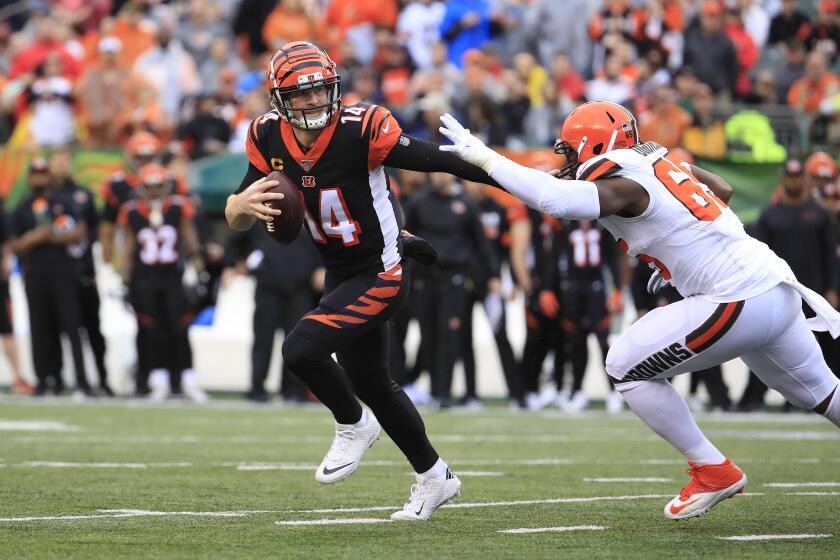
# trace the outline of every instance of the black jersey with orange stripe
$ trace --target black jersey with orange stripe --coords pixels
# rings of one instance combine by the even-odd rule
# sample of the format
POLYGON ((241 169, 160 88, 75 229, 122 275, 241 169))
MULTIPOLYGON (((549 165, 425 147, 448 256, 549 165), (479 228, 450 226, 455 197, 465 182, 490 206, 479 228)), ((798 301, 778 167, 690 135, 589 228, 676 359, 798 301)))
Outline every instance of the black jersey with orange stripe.
POLYGON ((330 125, 324 128, 313 147, 305 151, 298 142, 291 125, 280 118, 279 112, 271 111, 252 122, 246 139, 246 152, 251 165, 266 175, 273 170, 286 174, 298 188, 306 209, 304 227, 322 254, 326 268, 333 274, 344 276, 387 270, 400 263, 398 237, 400 228, 395 203, 383 165, 385 158, 401 137, 401 127, 387 109, 376 105, 358 104, 342 108, 330 125))
POLYGON ((138 197, 127 201, 120 209, 117 223, 133 232, 136 240, 133 258, 134 262, 132 269, 134 278, 140 276, 158 279, 170 278, 174 275, 180 278, 181 265, 183 261, 182 241, 180 237, 181 226, 185 220, 192 220, 195 215, 194 206, 188 198, 180 195, 169 195, 163 198, 159 207, 153 209, 146 200, 138 197))
MULTIPOLYGON (((137 198, 136 188, 139 182, 135 175, 123 171, 119 171, 112 174, 103 187, 101 192, 104 200, 104 206, 102 216, 102 221, 116 223, 118 218, 121 206, 130 200, 137 198)), ((172 177, 172 193, 184 196, 188 196, 189 190, 184 182, 172 177)))

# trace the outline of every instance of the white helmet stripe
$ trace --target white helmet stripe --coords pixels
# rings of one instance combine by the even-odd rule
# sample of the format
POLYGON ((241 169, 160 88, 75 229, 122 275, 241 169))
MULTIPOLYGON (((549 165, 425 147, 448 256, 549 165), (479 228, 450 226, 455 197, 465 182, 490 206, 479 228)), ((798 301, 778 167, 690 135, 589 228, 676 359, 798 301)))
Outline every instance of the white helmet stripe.
POLYGON ((606 149, 606 153, 607 152, 611 151, 614 145, 614 143, 616 139, 618 131, 617 130, 613 130, 609 143, 606 149))

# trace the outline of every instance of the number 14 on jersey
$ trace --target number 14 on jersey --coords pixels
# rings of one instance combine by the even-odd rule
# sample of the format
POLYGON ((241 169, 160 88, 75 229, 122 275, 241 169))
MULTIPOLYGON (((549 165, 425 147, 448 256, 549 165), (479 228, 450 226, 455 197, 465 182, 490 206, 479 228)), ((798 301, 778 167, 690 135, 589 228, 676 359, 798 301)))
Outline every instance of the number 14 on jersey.
POLYGON ((317 243, 323 244, 327 242, 327 237, 331 237, 341 239, 344 246, 353 246, 359 243, 359 235, 361 229, 357 221, 353 220, 348 210, 340 189, 336 188, 321 189, 319 196, 319 210, 320 226, 304 204, 304 220, 312 238, 317 243))

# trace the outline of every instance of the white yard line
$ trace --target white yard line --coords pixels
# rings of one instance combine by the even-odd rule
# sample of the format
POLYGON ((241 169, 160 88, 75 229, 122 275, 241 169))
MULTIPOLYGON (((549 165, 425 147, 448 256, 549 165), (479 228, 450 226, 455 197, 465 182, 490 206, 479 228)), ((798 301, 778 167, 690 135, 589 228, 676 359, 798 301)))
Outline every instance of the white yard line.
MULTIPOLYGON (((137 509, 101 509, 95 514, 35 516, 0 518, 0 522, 7 523, 43 521, 81 520, 107 518, 148 517, 174 517, 178 516, 197 517, 241 517, 262 514, 316 514, 349 513, 384 511, 397 511, 402 505, 312 509, 296 510, 251 510, 229 511, 160 511, 137 509)), ((589 503, 607 501, 627 501, 672 498, 672 494, 644 494, 637 495, 603 496, 484 502, 470 502, 446 504, 441 507, 455 509, 557 504, 589 503)), ((809 492, 807 493, 789 493, 785 495, 837 496, 840 492, 809 492)), ((310 524, 349 523, 353 521, 335 520, 314 520, 322 523, 306 523, 310 524)), ((304 525, 305 523, 278 521, 277 525, 304 525)), ((760 493, 743 493, 743 497, 764 495, 760 493)), ((560 530, 555 528, 546 528, 542 530, 560 530)), ((382 520, 375 523, 389 521, 382 520)))
MULTIPOLYGON (((652 499, 671 498, 672 494, 664 495, 645 494, 645 495, 607 496, 526 500, 503 501, 493 502, 469 502, 444 504, 441 508, 458 508, 505 507, 509 506, 524 505, 558 504, 563 503, 582 503, 604 501, 618 501, 652 499)), ((397 508, 400 506, 373 506, 369 507, 349 508, 333 508, 298 510, 293 510, 288 513, 354 513, 387 510, 397 508)))
POLYGON ((192 463, 116 463, 104 462, 90 463, 70 462, 48 461, 24 461, 19 466, 26 467, 65 468, 119 468, 134 469, 157 468, 180 468, 193 467, 192 463))
POLYGON ((824 431, 812 430, 808 431, 760 430, 718 429, 709 429, 704 431, 711 437, 753 440, 792 441, 833 441, 840 440, 840 434, 836 431, 824 431))
POLYGON ((499 530, 498 533, 509 534, 526 534, 552 532, 564 532, 588 530, 605 530, 609 527, 594 525, 583 525, 579 526, 575 526, 536 528, 523 528, 499 530))
POLYGON ((44 432, 48 431, 69 432, 77 432, 81 430, 81 427, 69 425, 59 421, 40 421, 36 420, 26 421, 0 420, 0 431, 11 431, 44 432))
POLYGON ((13 523, 17 522, 46 521, 80 520, 108 518, 185 516, 190 517, 243 517, 254 514, 285 513, 280 510, 227 511, 206 511, 202 512, 188 511, 165 512, 160 511, 133 509, 97 510, 99 514, 79 515, 33 516, 5 518, 0 518, 0 522, 13 523))
POLYGON ((777 540, 809 539, 822 538, 830 538, 834 536, 831 534, 777 534, 775 535, 748 535, 724 537, 716 537, 721 540, 736 541, 754 541, 777 540))
POLYGON ((773 483, 764 483, 764 487, 787 488, 810 487, 840 487, 840 482, 773 482, 773 483))
POLYGON ((391 523, 392 519, 378 518, 344 518, 340 519, 329 519, 307 520, 274 521, 277 526, 296 526, 319 525, 361 524, 387 523, 391 523))
POLYGON ((598 483, 630 482, 673 482, 674 478, 654 477, 618 477, 614 478, 583 478, 583 482, 598 483))

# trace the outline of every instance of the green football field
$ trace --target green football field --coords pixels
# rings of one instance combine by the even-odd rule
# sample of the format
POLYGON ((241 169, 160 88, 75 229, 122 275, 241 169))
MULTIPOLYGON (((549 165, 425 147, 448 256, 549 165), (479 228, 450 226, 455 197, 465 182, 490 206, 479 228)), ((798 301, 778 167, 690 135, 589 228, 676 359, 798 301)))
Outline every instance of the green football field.
POLYGON ((357 559, 518 558, 798 558, 840 558, 840 431, 821 418, 802 414, 701 416, 701 424, 713 440, 749 474, 747 494, 721 504, 704 517, 677 523, 663 518, 662 507, 687 482, 681 458, 629 414, 610 418, 596 411, 584 415, 512 414, 499 407, 483 413, 424 412, 432 442, 463 480, 463 495, 423 524, 387 523, 390 513, 406 502, 413 479, 398 450, 386 436, 368 452, 359 470, 340 484, 325 486, 314 482, 313 471, 332 441, 332 423, 324 408, 252 407, 228 400, 201 407, 177 403, 155 407, 130 402, 80 405, 65 401, 41 402, 0 400, 0 558, 353 558, 357 559), (759 540, 731 540, 727 537, 755 537, 759 540))

